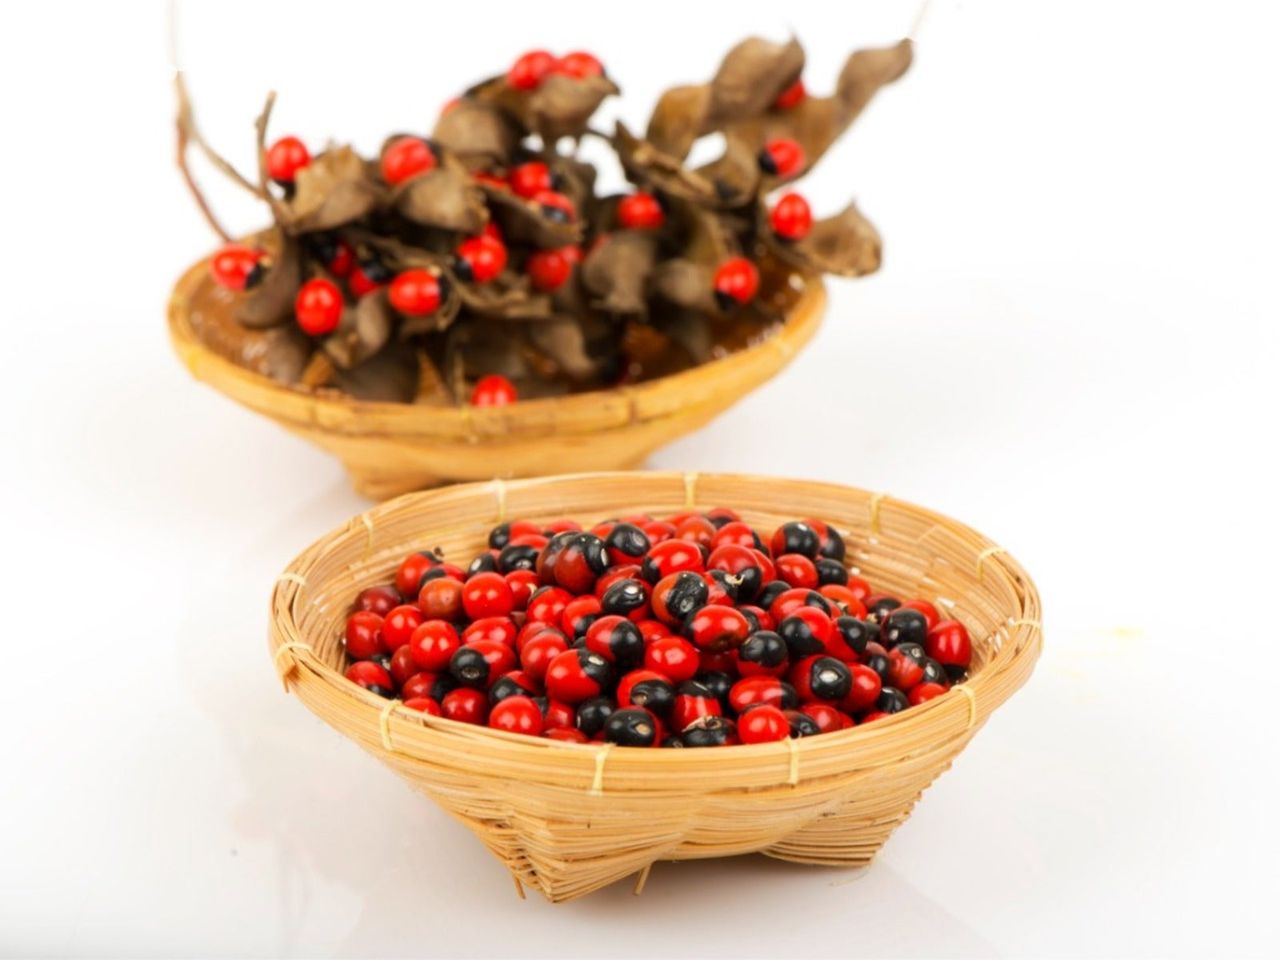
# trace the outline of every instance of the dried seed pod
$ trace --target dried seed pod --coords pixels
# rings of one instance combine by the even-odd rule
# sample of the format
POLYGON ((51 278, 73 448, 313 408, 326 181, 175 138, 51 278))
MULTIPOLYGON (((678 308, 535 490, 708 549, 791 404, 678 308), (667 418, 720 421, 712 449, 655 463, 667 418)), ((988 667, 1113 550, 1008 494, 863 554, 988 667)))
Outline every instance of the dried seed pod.
POLYGON ((642 314, 647 310, 646 293, 647 278, 654 265, 657 254, 657 238, 647 232, 619 231, 605 237, 584 259, 579 271, 583 286, 596 298, 591 302, 594 308, 616 314, 642 314))
POLYGON ((295 297, 302 282, 302 253, 299 242, 277 230, 278 236, 273 246, 276 251, 263 279, 250 294, 238 303, 235 314, 237 320, 247 329, 260 329, 278 326, 292 321, 295 297))
POLYGON ((367 215, 378 205, 379 191, 368 171, 366 163, 348 146, 329 149, 313 159, 311 163, 297 173, 293 196, 287 202, 292 232, 299 233, 327 230, 348 224, 367 215))
POLYGON ((392 193, 392 204, 405 218, 422 226, 471 234, 479 233, 489 220, 483 191, 478 187, 460 163, 447 161, 429 172, 413 177, 398 186, 392 193))
POLYGON ((668 307, 655 310, 650 319, 651 325, 686 352, 692 364, 701 364, 713 358, 715 350, 715 337, 708 317, 702 313, 677 307, 668 307))
POLYGON ((534 90, 516 89, 507 82, 505 75, 486 80, 467 91, 466 97, 498 108, 514 121, 523 134, 536 134, 548 145, 563 137, 581 138, 586 129, 589 119, 606 97, 620 92, 618 87, 606 76, 575 77, 560 73, 548 75, 534 90))
POLYGON ((873 225, 851 203, 845 210, 831 217, 815 221, 811 230, 803 239, 791 242, 778 239, 767 227, 767 212, 761 212, 762 222, 760 235, 778 257, 809 273, 829 273, 849 277, 863 276, 878 271, 881 261, 881 238, 873 225))
POLYGON ((432 140, 461 161, 470 169, 482 169, 494 165, 507 165, 522 136, 515 122, 498 106, 471 98, 463 98, 437 120, 431 136, 432 140))
POLYGON ((382 402, 411 402, 417 394, 419 370, 416 352, 410 344, 392 342, 376 354, 351 369, 339 369, 335 371, 334 386, 358 399, 382 402))
POLYGON ((444 331, 455 321, 462 307, 462 298, 459 284, 442 273, 439 276, 443 296, 439 307, 431 313, 423 316, 410 316, 401 318, 398 335, 403 340, 420 335, 444 331))
POLYGON ((597 375, 600 364, 588 354, 583 329, 575 316, 558 316, 547 322, 529 325, 527 335, 532 345, 553 360, 557 368, 572 380, 580 382, 592 379, 597 375))
POLYGON ((700 264, 684 258, 662 261, 653 269, 649 283, 649 289, 652 294, 671 304, 706 314, 718 312, 713 283, 714 270, 711 266, 700 264))
MULTIPOLYGON (((727 139, 742 143, 746 149, 755 152, 770 139, 787 138, 797 141, 804 150, 805 161, 801 170, 791 178, 801 175, 813 166, 831 145, 852 123, 881 88, 902 76, 911 64, 913 48, 911 41, 903 40, 894 46, 857 51, 848 58, 838 78, 835 92, 829 97, 807 96, 798 106, 786 111, 773 111, 726 125, 724 132, 727 139)), ((776 181, 769 177, 764 188, 769 189, 776 181)))
POLYGON ((658 150, 679 161, 685 157, 698 137, 762 113, 770 107, 779 94, 798 78, 804 66, 804 52, 795 38, 783 45, 758 38, 748 38, 730 49, 708 85, 675 87, 661 97, 649 122, 645 139, 658 150))
POLYGON ((455 279, 451 284, 457 288, 462 307, 470 317, 487 320, 546 320, 552 316, 551 301, 547 295, 532 292, 526 278, 508 273, 493 282, 481 285, 463 283, 455 279))
POLYGON ((520 197, 510 191, 490 186, 483 186, 493 219, 508 242, 530 244, 541 249, 554 249, 582 242, 584 228, 581 218, 566 222, 550 215, 538 202, 520 197))
POLYGON ((265 331, 258 342, 251 348, 251 355, 245 358, 246 365, 277 382, 288 385, 296 384, 302 379, 303 373, 314 350, 314 344, 295 324, 288 324, 265 331))
POLYGON ((323 340, 322 347, 337 367, 346 370, 364 362, 377 353, 390 339, 397 320, 388 301, 386 288, 371 292, 358 300, 355 306, 345 307, 337 329, 323 340))

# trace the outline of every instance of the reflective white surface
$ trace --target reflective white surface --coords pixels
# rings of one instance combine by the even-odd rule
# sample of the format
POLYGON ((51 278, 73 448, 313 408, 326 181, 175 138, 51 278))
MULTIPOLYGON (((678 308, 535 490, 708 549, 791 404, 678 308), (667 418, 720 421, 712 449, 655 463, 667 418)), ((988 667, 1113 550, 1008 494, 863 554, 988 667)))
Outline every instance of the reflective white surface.
MULTIPOLYGON (((189 380, 164 340, 163 307, 173 277, 212 244, 172 168, 162 5, 30 6, 0 40, 5 148, 3 397, 7 680, 0 701, 0 953, 149 955, 714 956, 1260 955, 1275 943, 1274 609, 1276 280, 1275 14, 1216 4, 1212 16, 1158 4, 939 2, 923 30, 917 68, 878 102, 805 190, 825 210, 854 192, 887 237, 885 271, 864 283, 834 283, 826 327, 789 370, 712 425, 655 456, 653 466, 814 476, 890 492, 960 517, 1008 547, 1038 579, 1046 609, 1046 653, 1032 682, 997 715, 865 872, 834 872, 752 858, 656 866, 640 899, 625 884, 560 908, 516 898, 505 872, 467 832, 280 691, 265 651, 266 601, 274 576, 301 547, 363 507, 335 461, 189 380)), ((277 128, 311 136, 352 129, 367 150, 384 130, 420 126, 458 86, 534 42, 596 49, 629 91, 627 114, 640 120, 660 85, 705 74, 721 48, 746 31, 797 32, 810 47, 816 88, 852 45, 890 40, 910 22, 915 4, 880 3, 857 9, 775 3, 647 4, 592 21, 585 6, 489 4, 474 38, 431 33, 424 8, 318 3, 261 11, 247 4, 210 4, 185 11, 181 45, 207 133, 243 164, 251 157, 251 122, 267 85, 281 89, 277 128)), ((254 206, 221 186, 213 199, 240 228, 258 223, 254 206)), ((440 31, 462 31, 469 19, 437 12, 440 31)))

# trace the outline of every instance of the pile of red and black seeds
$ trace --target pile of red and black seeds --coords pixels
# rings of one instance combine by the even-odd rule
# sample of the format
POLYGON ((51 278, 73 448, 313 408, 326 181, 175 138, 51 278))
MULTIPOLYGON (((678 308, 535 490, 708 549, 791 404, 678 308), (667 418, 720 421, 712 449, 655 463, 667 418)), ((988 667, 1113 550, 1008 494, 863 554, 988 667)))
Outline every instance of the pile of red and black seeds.
POLYGON ((835 529, 816 518, 785 523, 766 538, 726 508, 659 518, 637 514, 599 523, 588 531, 572 520, 503 523, 489 532, 488 549, 463 569, 434 552, 414 552, 403 560, 393 582, 362 590, 346 623, 347 679, 415 710, 496 729, 577 742, 604 741, 627 746, 701 747, 765 742, 836 731, 885 717, 939 696, 964 677, 971 660, 970 637, 962 623, 943 619, 930 601, 879 594, 845 566, 845 541, 835 529))

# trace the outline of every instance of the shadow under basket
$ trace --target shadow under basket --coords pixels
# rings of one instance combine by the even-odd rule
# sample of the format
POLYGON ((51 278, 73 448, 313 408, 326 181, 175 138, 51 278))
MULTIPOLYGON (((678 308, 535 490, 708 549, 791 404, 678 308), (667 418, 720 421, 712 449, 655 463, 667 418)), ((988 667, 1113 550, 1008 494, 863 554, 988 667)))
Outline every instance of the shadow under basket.
POLYGON ((289 689, 328 724, 352 738, 473 830, 514 875, 519 891, 531 886, 553 901, 567 901, 634 874, 640 889, 653 862, 759 853, 794 862, 849 867, 865 865, 997 707, 1028 679, 1041 649, 1040 600, 1031 579, 1005 551, 956 521, 900 501, 844 486, 762 477, 654 472, 589 474, 464 485, 403 497, 371 509, 307 548, 278 580, 272 596, 270 645, 275 664, 289 689), (962 620, 973 638, 974 660, 968 680, 941 697, 882 720, 836 733, 766 744, 704 749, 647 749, 570 743, 503 733, 423 714, 364 690, 344 678, 343 626, 358 589, 391 580, 402 557, 412 550, 438 547, 460 564, 483 549, 490 526, 508 519, 571 516, 585 523, 638 511, 661 513, 730 506, 765 531, 796 517, 822 517, 846 535, 848 562, 877 588, 936 602, 943 616, 962 620))
POLYGON ((579 470, 622 469, 638 466, 656 449, 705 424, 780 371, 816 332, 827 298, 821 279, 794 277, 802 286, 782 325, 758 343, 681 372, 631 385, 489 408, 361 401, 334 391, 315 391, 278 383, 213 351, 198 338, 191 322, 192 302, 203 284, 210 283, 206 259, 190 268, 178 281, 168 307, 168 325, 173 346, 194 377, 341 458, 359 492, 375 500, 448 482, 534 476, 579 470))

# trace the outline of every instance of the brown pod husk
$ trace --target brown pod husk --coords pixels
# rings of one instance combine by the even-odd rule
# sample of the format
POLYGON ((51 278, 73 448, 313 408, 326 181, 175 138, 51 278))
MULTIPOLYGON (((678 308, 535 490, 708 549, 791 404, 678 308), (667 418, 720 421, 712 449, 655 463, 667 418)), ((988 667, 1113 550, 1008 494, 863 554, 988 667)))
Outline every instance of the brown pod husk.
POLYGON ((685 167, 679 157, 665 151, 656 143, 638 138, 619 120, 611 141, 628 178, 643 188, 692 200, 705 205, 714 205, 718 200, 714 184, 703 175, 685 167))
POLYGON ((365 161, 348 146, 330 148, 297 173, 294 193, 287 206, 291 219, 290 227, 294 233, 328 230, 348 224, 369 214, 378 206, 380 191, 369 175, 365 161))
MULTIPOLYGON (((911 64, 913 47, 910 40, 904 40, 893 46, 857 51, 848 58, 839 76, 835 93, 828 97, 806 96, 797 106, 785 111, 773 111, 728 125, 725 130, 726 139, 741 142, 745 149, 755 153, 766 141, 785 137, 798 141, 805 150, 805 165, 792 179, 811 169, 831 145, 853 122, 880 89, 903 75, 911 64)), ((766 189, 777 182, 776 178, 769 178, 766 189)))
POLYGON ((528 328, 528 339, 533 346, 553 360, 558 370, 573 380, 580 382, 590 380, 596 376, 599 364, 588 353, 582 327, 575 316, 558 316, 545 323, 532 324, 528 328))
POLYGON ((509 271, 493 281, 485 284, 467 284, 457 281, 453 285, 457 287, 462 307, 468 315, 487 320, 548 320, 552 314, 550 296, 531 291, 527 278, 509 271))
POLYGON ((781 44, 754 37, 740 42, 727 53, 711 81, 704 85, 676 87, 668 91, 659 99, 648 125, 645 139, 658 150, 677 160, 683 160, 699 137, 733 123, 748 119, 766 111, 781 92, 799 77, 804 65, 804 51, 794 38, 781 44))
POLYGON ((459 284, 451 279, 444 281, 447 290, 446 297, 435 311, 425 316, 406 316, 401 318, 398 335, 402 340, 423 334, 438 332, 447 329, 454 321, 458 315, 462 306, 462 298, 459 284))
POLYGON ((762 238, 779 257, 809 273, 820 272, 852 277, 867 275, 879 269, 881 262, 882 242, 878 231, 860 212, 852 202, 842 213, 815 222, 808 235, 801 240, 790 242, 779 238, 767 228, 767 214, 762 212, 762 238))
POLYGON ((703 313, 714 313, 718 310, 713 291, 714 270, 710 267, 681 257, 659 263, 654 269, 650 277, 649 289, 652 294, 674 305, 703 313))
POLYGON ((237 322, 250 329, 262 329, 280 325, 293 320, 295 298, 302 283, 302 259, 300 246, 294 238, 282 234, 276 244, 272 262, 258 286, 238 303, 235 310, 237 322))
POLYGON ((507 114, 496 105, 465 97, 437 119, 431 139, 458 158, 470 169, 506 165, 518 145, 521 135, 519 128, 507 114))
POLYGON ((734 209, 749 204, 755 198, 761 187, 762 177, 756 149, 738 139, 727 138, 725 153, 715 161, 695 169, 695 173, 710 185, 714 197, 713 206, 725 209, 734 209))
POLYGON ((728 52, 710 83, 711 97, 702 132, 718 129, 728 123, 758 114, 768 109, 782 92, 800 76, 805 62, 804 50, 794 37, 782 45, 754 36, 740 42, 728 52))
POLYGON ((656 310, 650 320, 651 324, 686 353, 693 364, 703 364, 714 357, 715 337, 709 320, 704 314, 691 310, 676 307, 656 310))
POLYGON ((537 203, 523 198, 504 188, 485 186, 484 190, 491 208, 491 214, 506 240, 513 243, 526 243, 542 249, 554 249, 581 242, 584 226, 581 217, 569 222, 564 222, 548 217, 537 203))
POLYGON ((456 328, 461 337, 453 342, 453 349, 461 350, 462 369, 469 380, 475 380, 489 374, 498 374, 513 380, 524 379, 529 373, 529 367, 521 346, 521 336, 515 334, 500 321, 483 318, 478 318, 464 327, 456 328))
POLYGON ((264 331, 259 342, 252 348, 255 356, 246 360, 252 367, 278 383, 291 385, 299 382, 314 350, 314 343, 293 323, 264 331))
POLYGON ((334 386, 360 400, 405 403, 411 402, 417 394, 419 371, 418 357, 412 345, 393 341, 366 361, 350 369, 336 369, 334 377, 334 386))
POLYGON ((620 91, 608 77, 575 78, 564 74, 551 74, 543 79, 537 88, 531 91, 517 90, 508 85, 504 74, 484 81, 467 91, 466 97, 498 108, 514 121, 523 133, 537 134, 548 146, 564 136, 579 138, 585 133, 589 119, 605 98, 620 91))
POLYGON ((559 190, 573 202, 578 212, 578 220, 583 223, 596 223, 598 201, 595 194, 596 168, 592 165, 567 156, 556 155, 546 161, 553 177, 559 186, 559 190))
POLYGON ((389 304, 386 289, 382 288, 371 292, 360 298, 355 306, 349 306, 344 309, 338 328, 322 341, 322 348, 338 368, 349 369, 366 361, 384 347, 390 339, 397 319, 389 304))
POLYGON ((646 312, 646 281, 656 261, 658 239, 646 231, 620 230, 609 235, 586 255, 579 269, 583 285, 594 296, 593 307, 616 314, 642 314, 646 312))
POLYGON ((484 201, 484 193, 477 187, 469 174, 460 164, 447 162, 426 173, 412 178, 395 189, 392 195, 392 203, 396 210, 407 219, 422 226, 471 234, 479 233, 488 222, 488 211, 484 201))

